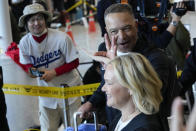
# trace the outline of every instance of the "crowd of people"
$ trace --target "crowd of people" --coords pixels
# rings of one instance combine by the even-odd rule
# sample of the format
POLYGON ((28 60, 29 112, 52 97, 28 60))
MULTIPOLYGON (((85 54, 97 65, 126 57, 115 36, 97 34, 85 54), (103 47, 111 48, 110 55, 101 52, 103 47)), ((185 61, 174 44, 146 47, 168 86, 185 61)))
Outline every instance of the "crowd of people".
MULTIPOLYGON (((141 26, 137 20, 134 3, 126 4, 121 4, 114 0, 100 0, 98 4, 98 19, 105 41, 100 44, 98 51, 94 55, 100 57, 98 63, 94 70, 101 83, 97 90, 87 99, 85 103, 81 105, 81 101, 79 97, 69 99, 70 111, 70 117, 77 111, 81 112, 80 118, 86 118, 90 116, 89 113, 96 108, 105 107, 106 115, 106 119, 109 131, 185 131, 195 131, 196 113, 196 107, 193 108, 193 112, 188 122, 187 127, 183 125, 182 103, 180 98, 174 99, 182 93, 187 91, 190 86, 195 82, 196 68, 196 46, 194 45, 191 53, 185 63, 181 77, 177 81, 176 70, 176 62, 168 56, 164 50, 169 44, 171 40, 175 35, 181 18, 185 13, 180 16, 173 11, 171 20, 163 30, 157 34, 148 32, 141 30, 141 26), (170 114, 174 117, 170 129, 167 118, 170 114), (179 84, 180 82, 183 86, 182 90, 179 84)), ((79 59, 78 52, 69 36, 64 33, 48 27, 48 23, 50 22, 52 17, 50 12, 40 3, 35 2, 25 6, 23 13, 19 18, 18 25, 26 29, 26 33, 21 39, 19 43, 20 59, 20 63, 27 67, 29 76, 37 79, 38 86, 60 87, 63 82, 70 86, 77 86, 83 84, 77 71, 76 70, 79 64, 79 59), (39 77, 35 76, 30 70, 41 72, 39 77)), ((39 97, 39 108, 40 114, 39 118, 42 131, 57 131, 64 116, 63 112, 62 99, 43 97, 39 97)), ((4 96, 1 88, 0 90, 1 110, 0 127, 6 131, 9 130, 6 118, 6 108, 4 96)), ((184 2, 178 2, 176 8, 182 9, 186 9, 184 2)), ((71 124, 73 127, 73 119, 71 119, 71 124)), ((1 83, 4 81, 1 78, 1 83)))

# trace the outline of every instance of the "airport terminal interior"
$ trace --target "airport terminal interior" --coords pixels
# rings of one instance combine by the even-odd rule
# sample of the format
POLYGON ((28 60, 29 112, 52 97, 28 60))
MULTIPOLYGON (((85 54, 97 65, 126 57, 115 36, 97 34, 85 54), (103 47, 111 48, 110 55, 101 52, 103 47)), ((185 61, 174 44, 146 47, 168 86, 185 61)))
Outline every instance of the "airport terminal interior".
MULTIPOLYGON (((31 94, 17 94, 18 89, 20 84, 22 86, 26 89, 26 92, 28 92, 24 85, 29 85, 29 91, 32 86, 37 86, 37 80, 29 77, 29 76, 14 59, 19 56, 12 55, 6 55, 7 50, 14 41, 18 46, 19 40, 14 37, 19 33, 18 31, 11 26, 12 21, 9 17, 12 7, 15 11, 20 9, 22 11, 24 8, 21 3, 27 5, 31 2, 35 2, 36 0, 1 0, 0 1, 0 60, 0 65, 3 70, 3 81, 7 88, 7 91, 4 86, 5 101, 7 108, 7 112, 6 116, 7 118, 10 131, 41 131, 35 128, 40 128, 39 113, 39 100, 38 96, 34 96, 31 94)), ((49 24, 50 28, 61 31, 68 34, 73 41, 74 46, 78 50, 79 54, 79 66, 77 67, 77 71, 80 75, 80 79, 83 80, 83 78, 88 69, 93 65, 93 58, 90 56, 97 52, 99 46, 104 40, 100 26, 97 19, 97 7, 98 3, 103 0, 61 0, 64 1, 63 10, 55 9, 54 8, 50 10, 53 14, 52 22, 49 24)), ((194 44, 193 38, 196 38, 196 15, 195 11, 189 11, 182 17, 181 21, 184 26, 190 34, 190 43, 192 47, 194 44)), ((192 106, 188 95, 185 99, 186 107, 186 111, 184 114, 186 120, 190 112, 191 112, 192 106)), ((52 0, 37 0, 43 2, 47 3, 46 5, 52 6, 49 4, 59 3, 52 0)), ((26 32, 25 28, 19 28, 20 32, 19 37, 24 36, 26 32)), ((191 89, 193 96, 193 100, 196 96, 196 86, 193 85, 193 88, 191 89)), ((58 131, 66 131, 63 122, 61 122, 58 131)), ((18 15, 15 22, 15 26, 17 26, 19 17, 18 15)), ((172 117, 168 117, 169 125, 172 120, 172 117)), ((122 3, 127 1, 121 0, 122 3)), ((16 14, 12 11, 12 15, 16 14)), ((82 100, 85 98, 81 98, 82 100)))

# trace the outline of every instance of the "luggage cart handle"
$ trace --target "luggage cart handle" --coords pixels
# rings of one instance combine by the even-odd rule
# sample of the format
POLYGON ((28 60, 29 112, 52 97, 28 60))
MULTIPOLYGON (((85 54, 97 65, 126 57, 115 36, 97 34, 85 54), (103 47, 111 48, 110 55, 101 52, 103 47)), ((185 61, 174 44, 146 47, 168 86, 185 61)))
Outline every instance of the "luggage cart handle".
MULTIPOLYGON (((77 118, 78 115, 82 114, 82 112, 75 112, 74 115, 74 127, 75 131, 78 131, 77 118)), ((90 112, 93 114, 95 127, 95 131, 98 131, 98 126, 96 117, 96 113, 94 112, 90 112)))

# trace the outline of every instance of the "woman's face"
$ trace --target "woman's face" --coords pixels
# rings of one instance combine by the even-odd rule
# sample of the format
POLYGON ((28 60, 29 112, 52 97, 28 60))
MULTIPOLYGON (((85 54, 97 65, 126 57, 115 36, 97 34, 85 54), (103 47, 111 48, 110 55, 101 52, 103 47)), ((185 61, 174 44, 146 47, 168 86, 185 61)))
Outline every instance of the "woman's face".
POLYGON ((107 105, 111 107, 113 107, 119 109, 126 105, 130 99, 131 97, 129 91, 129 89, 120 85, 117 79, 114 74, 114 71, 112 65, 107 65, 106 70, 104 76, 105 81, 105 85, 102 88, 102 92, 103 90, 106 94, 107 98, 107 105))

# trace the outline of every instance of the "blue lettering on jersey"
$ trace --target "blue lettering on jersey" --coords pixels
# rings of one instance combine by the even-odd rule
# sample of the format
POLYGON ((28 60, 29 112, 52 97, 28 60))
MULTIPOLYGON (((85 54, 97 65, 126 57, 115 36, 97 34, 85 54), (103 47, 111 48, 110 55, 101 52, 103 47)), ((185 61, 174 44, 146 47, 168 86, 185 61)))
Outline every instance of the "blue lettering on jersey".
POLYGON ((61 53, 60 49, 57 51, 51 52, 44 54, 43 52, 42 56, 38 57, 32 56, 30 56, 33 66, 37 68, 43 66, 45 66, 45 68, 48 68, 49 63, 51 63, 59 59, 60 59, 62 52, 61 53))

